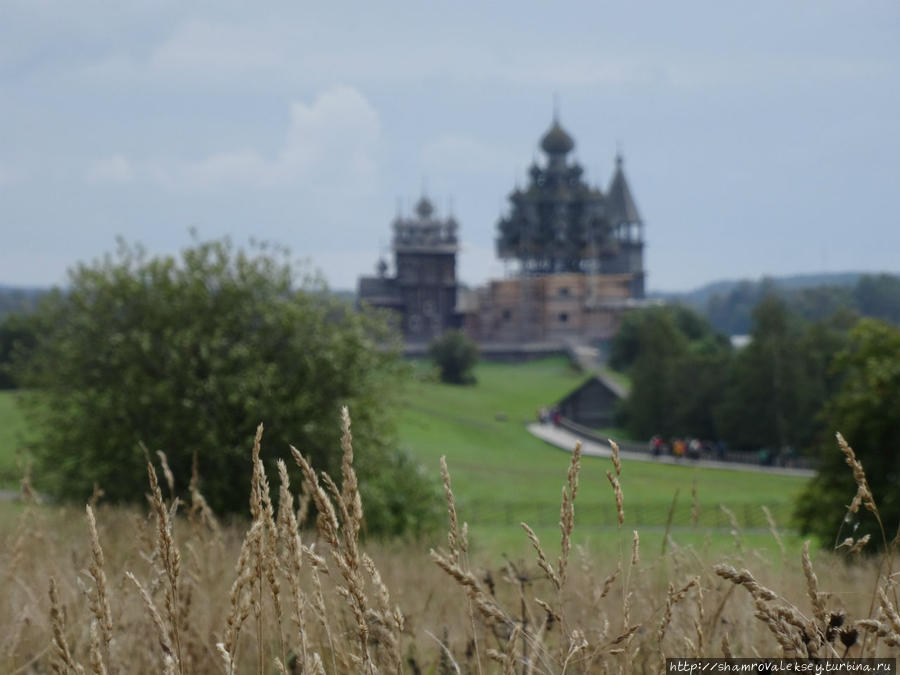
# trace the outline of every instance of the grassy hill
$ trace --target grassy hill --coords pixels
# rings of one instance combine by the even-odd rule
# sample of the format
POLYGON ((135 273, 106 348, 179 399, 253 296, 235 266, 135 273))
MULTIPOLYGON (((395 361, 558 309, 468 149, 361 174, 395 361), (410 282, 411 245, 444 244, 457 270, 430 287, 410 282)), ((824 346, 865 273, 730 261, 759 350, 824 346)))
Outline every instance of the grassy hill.
MULTIPOLYGON (((570 456, 527 434, 524 423, 534 420, 537 407, 553 403, 582 382, 584 376, 572 371, 564 358, 522 364, 480 364, 477 370, 478 385, 467 387, 453 386, 420 379, 409 387, 399 429, 402 444, 436 474, 442 454, 447 457, 461 519, 469 521, 474 536, 491 547, 516 550, 525 537, 517 527, 522 519, 535 527, 542 536, 558 538, 559 499, 570 456)), ((640 529, 642 541, 653 547, 660 547, 674 493, 680 491, 671 529, 677 541, 702 545, 711 534, 715 546, 732 546, 729 519, 719 504, 727 506, 742 525, 747 545, 773 545, 761 506, 768 506, 782 529, 788 525, 793 500, 805 483, 799 478, 638 462, 625 463, 621 478, 625 501, 627 539, 633 529, 640 529), (699 525, 692 526, 692 492, 695 488, 700 507, 699 525)), ((606 473, 611 467, 610 460, 588 457, 583 460, 576 510, 579 535, 604 546, 621 538, 615 525, 615 504, 606 473)))
MULTIPOLYGON (((535 419, 537 407, 554 403, 585 379, 561 357, 524 364, 479 364, 476 373, 478 383, 473 386, 445 386, 424 375, 427 368, 420 365, 417 378, 408 384, 398 425, 400 443, 439 481, 440 456, 447 456, 460 518, 470 524, 474 546, 495 553, 522 554, 528 545, 519 521, 527 521, 548 544, 558 540, 559 498, 571 456, 527 434, 524 424, 535 419)), ((608 459, 586 457, 583 461, 576 507, 578 541, 600 546, 630 542, 632 528, 640 531, 643 545, 659 549, 675 491, 680 492, 671 530, 676 542, 731 548, 730 523, 720 504, 729 508, 739 520, 746 546, 774 547, 761 507, 766 504, 782 528, 788 527, 792 500, 804 486, 800 478, 625 461, 621 478, 625 501, 626 524, 621 533, 617 530, 615 504, 606 473, 612 467, 608 459), (692 525, 692 490, 700 503, 699 524, 692 525)), ((0 487, 15 488, 18 482, 16 451, 25 429, 12 392, 0 392, 0 487)))
POLYGON ((12 391, 0 391, 0 489, 14 489, 18 487, 20 475, 20 471, 17 465, 17 453, 26 432, 25 423, 21 413, 16 404, 16 393, 12 391))

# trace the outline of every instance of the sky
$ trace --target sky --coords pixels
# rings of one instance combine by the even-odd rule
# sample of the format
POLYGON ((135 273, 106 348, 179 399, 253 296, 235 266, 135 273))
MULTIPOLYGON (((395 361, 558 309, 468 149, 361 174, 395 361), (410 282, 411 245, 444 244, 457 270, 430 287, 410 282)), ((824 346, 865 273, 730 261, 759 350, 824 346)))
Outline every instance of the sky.
POLYGON ((576 141, 574 155, 590 184, 607 188, 618 149, 645 227, 647 282, 652 291, 683 291, 716 279, 830 271, 900 271, 900 4, 893 0, 862 2, 831 1, 531 2, 241 2, 0 0, 0 284, 42 286, 66 283, 66 269, 115 249, 117 235, 162 255, 190 246, 192 229, 203 239, 264 240, 286 245, 337 289, 352 289, 389 249, 392 220, 427 192, 442 217, 451 211, 460 224, 459 278, 472 286, 505 273, 493 250, 497 223, 516 184, 524 184, 558 100, 559 120, 576 141))

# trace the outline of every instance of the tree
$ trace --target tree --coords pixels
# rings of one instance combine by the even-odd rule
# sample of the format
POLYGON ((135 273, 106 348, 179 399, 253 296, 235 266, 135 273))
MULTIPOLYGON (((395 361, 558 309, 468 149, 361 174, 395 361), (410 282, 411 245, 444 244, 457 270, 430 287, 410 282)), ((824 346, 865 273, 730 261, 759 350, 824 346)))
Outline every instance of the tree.
POLYGON ((807 486, 798 501, 797 514, 802 532, 818 534, 826 544, 838 537, 871 535, 876 546, 892 539, 900 521, 900 496, 896 488, 900 472, 900 419, 896 407, 900 397, 900 329, 875 319, 862 319, 851 332, 849 346, 836 358, 835 367, 841 378, 839 390, 827 403, 823 417, 830 431, 841 433, 854 450, 863 467, 881 519, 881 527, 872 514, 862 508, 855 514, 848 514, 847 507, 857 490, 853 475, 832 436, 822 450, 818 477, 807 486))
POLYGON ((477 345, 460 331, 450 330, 429 345, 429 355, 439 369, 441 381, 454 384, 470 384, 476 381, 471 371, 477 363, 479 357, 477 345))
MULTIPOLYGON (((651 310, 643 317, 635 321, 634 338, 628 340, 629 348, 623 351, 634 354, 630 358, 631 393, 620 409, 620 420, 634 438, 647 438, 657 433, 669 436, 676 432, 678 422, 674 419, 672 403, 678 396, 678 384, 675 372, 677 361, 687 353, 687 340, 677 327, 670 312, 651 310)), ((615 342, 612 349, 615 355, 615 342)))
POLYGON ((866 316, 882 319, 896 323, 900 322, 900 278, 886 274, 863 276, 858 282, 853 292, 862 313, 866 316))
POLYGON ((652 333, 659 330, 675 330, 679 336, 678 340, 687 340, 686 347, 694 352, 711 354, 729 349, 730 343, 727 336, 715 331, 709 322, 699 313, 683 305, 674 304, 647 308, 627 313, 611 343, 609 365, 616 370, 628 371, 637 359, 648 351, 649 346, 646 342, 652 333))
POLYGON ((630 397, 621 405, 618 419, 634 437, 689 435, 711 438, 716 436, 712 409, 721 394, 722 379, 730 354, 730 344, 726 337, 714 332, 707 321, 690 309, 676 305, 647 308, 627 314, 611 346, 610 365, 629 372, 632 384, 630 397))
POLYGON ((724 436, 735 445, 750 449, 768 447, 777 451, 794 444, 794 429, 790 422, 797 418, 802 386, 799 348, 801 333, 800 323, 792 316, 784 302, 776 294, 769 294, 760 301, 753 311, 753 326, 751 342, 737 354, 720 411, 724 436))
MULTIPOLYGON (((176 256, 149 258, 141 249, 120 244, 117 254, 72 269, 67 290, 49 293, 34 315, 36 344, 30 358, 18 364, 24 384, 33 391, 26 411, 40 436, 34 447, 40 487, 62 498, 86 499, 96 481, 111 501, 142 500, 146 478, 144 447, 165 452, 182 493, 191 474, 192 456, 197 455, 204 494, 215 510, 244 510, 252 440, 256 426, 264 422, 263 460, 284 456, 290 443, 333 476, 339 471, 340 406, 350 406, 357 465, 365 501, 367 492, 380 493, 396 480, 415 481, 417 474, 395 455, 390 414, 403 368, 395 350, 376 347, 389 339, 384 325, 333 300, 319 281, 300 279, 286 252, 260 245, 248 252, 234 249, 228 240, 195 244, 176 256)), ((368 531, 383 531, 399 519, 387 511, 397 506, 375 499, 386 508, 367 512, 368 531)), ((408 530, 423 527, 432 508, 424 495, 420 504, 407 504, 408 530)))
POLYGON ((775 452, 790 449, 807 451, 820 441, 822 426, 819 414, 826 399, 836 386, 830 367, 834 357, 844 344, 849 327, 857 318, 848 310, 841 311, 826 320, 810 323, 797 316, 784 299, 771 293, 763 298, 753 311, 752 341, 737 353, 730 370, 717 413, 721 435, 735 446, 746 449, 769 448, 775 452))

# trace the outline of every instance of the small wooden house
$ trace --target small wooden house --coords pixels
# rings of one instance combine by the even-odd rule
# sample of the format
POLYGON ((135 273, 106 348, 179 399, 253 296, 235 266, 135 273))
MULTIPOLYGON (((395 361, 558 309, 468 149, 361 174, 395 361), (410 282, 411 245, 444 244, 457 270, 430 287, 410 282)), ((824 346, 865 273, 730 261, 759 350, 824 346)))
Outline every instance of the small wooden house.
POLYGON ((614 425, 615 408, 619 400, 627 396, 626 389, 603 374, 596 374, 590 378, 558 402, 557 406, 560 416, 582 426, 594 429, 608 428, 614 425))

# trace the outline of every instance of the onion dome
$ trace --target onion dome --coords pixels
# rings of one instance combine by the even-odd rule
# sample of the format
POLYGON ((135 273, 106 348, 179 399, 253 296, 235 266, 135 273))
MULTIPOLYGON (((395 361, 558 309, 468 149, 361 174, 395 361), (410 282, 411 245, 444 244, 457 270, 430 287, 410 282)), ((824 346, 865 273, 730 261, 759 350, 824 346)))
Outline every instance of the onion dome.
POLYGON ((571 151, 574 147, 574 142, 570 135, 560 126, 558 120, 554 119, 553 124, 541 139, 541 148, 549 155, 564 155, 571 151))
POLYGON ((415 209, 418 216, 423 219, 429 218, 434 213, 434 208, 430 201, 424 195, 416 205, 415 209))

